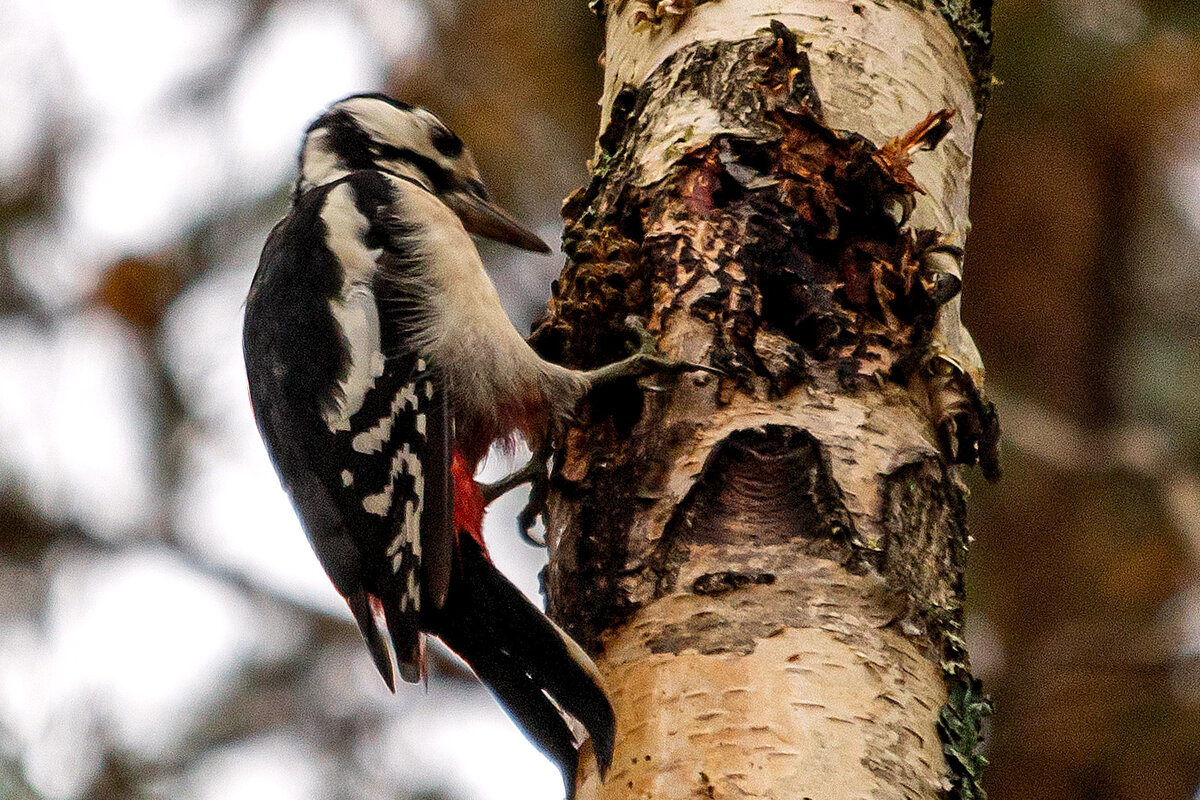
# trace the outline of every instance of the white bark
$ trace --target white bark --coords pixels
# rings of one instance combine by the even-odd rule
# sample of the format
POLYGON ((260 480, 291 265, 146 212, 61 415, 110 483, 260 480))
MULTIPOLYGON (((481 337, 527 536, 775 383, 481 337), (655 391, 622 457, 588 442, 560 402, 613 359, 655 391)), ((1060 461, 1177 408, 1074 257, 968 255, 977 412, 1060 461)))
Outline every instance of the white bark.
MULTIPOLYGON (((950 786, 936 719, 946 699, 944 654, 926 624, 941 609, 956 609, 961 589, 961 496, 956 477, 945 470, 928 414, 937 409, 920 380, 916 396, 879 373, 876 388, 847 392, 817 358, 810 366, 811 382, 777 393, 764 376, 786 373, 795 348, 780 332, 765 324, 752 335, 753 355, 763 367, 748 388, 691 374, 651 399, 633 436, 606 459, 587 435, 573 436, 559 477, 574 489, 552 498, 550 589, 559 614, 572 617, 588 588, 563 588, 587 573, 588 539, 598 527, 588 493, 602 493, 605 471, 633 464, 637 504, 622 542, 622 561, 609 567, 613 590, 631 612, 598 636, 599 657, 619 722, 614 766, 603 786, 585 758, 579 798, 934 798, 950 786), (730 452, 759 460, 742 471, 730 452)), ((908 224, 940 232, 945 242, 965 243, 971 156, 977 119, 971 74, 953 32, 941 15, 899 2, 715 0, 656 24, 653 3, 627 0, 608 5, 602 131, 621 88, 649 84, 662 103, 646 103, 627 184, 654 193, 676 179, 688 157, 729 134, 751 142, 778 139, 779 131, 759 117, 724 114, 702 91, 678 91, 681 63, 667 59, 695 43, 750 40, 776 19, 800 35, 828 127, 862 134, 879 147, 941 108, 955 110, 954 128, 935 150, 916 154, 910 171, 924 189, 908 224)), ((650 320, 665 353, 700 362, 720 348, 713 321, 695 310, 729 284, 755 284, 737 252, 712 244, 731 231, 708 216, 677 213, 648 218, 641 256, 658 267, 650 320), (700 251, 700 265, 681 263, 671 276, 645 243, 676 240, 700 251)), ((978 354, 959 321, 957 298, 940 308, 927 359, 941 358, 977 383, 983 376, 978 354)), ((962 273, 953 259, 932 269, 962 273)))

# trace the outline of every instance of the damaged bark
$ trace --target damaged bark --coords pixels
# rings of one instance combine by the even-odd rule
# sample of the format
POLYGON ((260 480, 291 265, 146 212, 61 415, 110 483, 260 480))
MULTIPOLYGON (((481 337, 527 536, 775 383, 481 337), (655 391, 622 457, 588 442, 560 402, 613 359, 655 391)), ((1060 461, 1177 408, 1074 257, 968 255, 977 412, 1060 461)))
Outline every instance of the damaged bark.
POLYGON ((982 363, 958 315, 970 161, 980 88, 979 53, 936 3, 817 1, 759 13, 751 1, 613 1, 607 8, 608 39, 603 123, 591 182, 564 203, 566 265, 532 340, 545 357, 588 368, 615 359, 628 343, 621 321, 630 313, 646 320, 665 355, 712 364, 724 374, 688 373, 647 387, 616 387, 592 398, 589 420, 571 431, 555 463, 546 534, 553 554, 544 579, 552 614, 596 655, 618 716, 617 750, 606 784, 583 758, 578 797, 982 797, 976 746, 987 705, 971 675, 960 634, 967 535, 959 465, 979 464, 990 478, 998 475, 998 421, 982 390, 982 363))

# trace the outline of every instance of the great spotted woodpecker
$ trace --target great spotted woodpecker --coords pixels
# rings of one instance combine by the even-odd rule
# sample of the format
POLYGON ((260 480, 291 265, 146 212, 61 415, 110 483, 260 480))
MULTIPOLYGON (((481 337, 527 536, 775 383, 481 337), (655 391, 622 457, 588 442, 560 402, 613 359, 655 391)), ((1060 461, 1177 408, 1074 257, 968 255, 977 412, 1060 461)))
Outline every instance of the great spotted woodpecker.
POLYGON ((386 626, 400 675, 414 683, 423 673, 423 633, 434 634, 466 661, 534 741, 560 765, 571 794, 577 763, 576 742, 560 710, 579 720, 590 734, 601 776, 611 761, 614 717, 595 666, 579 645, 522 596, 491 562, 481 533, 485 498, 472 475, 492 444, 521 434, 535 447, 556 436, 583 396, 599 382, 680 366, 646 352, 591 372, 572 371, 538 357, 506 317, 469 232, 537 252, 550 252, 544 242, 492 203, 464 143, 430 112, 374 93, 337 101, 311 124, 304 139, 290 213, 271 231, 249 293, 245 314, 244 353, 255 420, 311 543, 334 586, 345 597, 383 679, 394 691, 393 658, 381 629, 386 626))

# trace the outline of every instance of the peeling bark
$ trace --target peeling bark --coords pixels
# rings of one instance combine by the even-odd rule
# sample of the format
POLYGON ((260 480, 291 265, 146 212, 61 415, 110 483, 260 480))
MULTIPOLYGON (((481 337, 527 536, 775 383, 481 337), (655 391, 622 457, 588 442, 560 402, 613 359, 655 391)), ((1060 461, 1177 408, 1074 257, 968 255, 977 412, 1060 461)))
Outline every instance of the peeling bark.
POLYGON ((618 387, 592 399, 590 420, 572 430, 556 461, 547 532, 553 555, 545 579, 552 614, 596 654, 618 715, 617 751, 607 782, 581 771, 578 797, 890 797, 979 796, 977 737, 986 704, 970 674, 959 631, 967 541, 964 496, 956 465, 980 463, 989 476, 997 475, 997 418, 982 391, 982 362, 958 316, 970 162, 986 47, 986 5, 816 0, 780 6, 745 0, 617 0, 606 7, 608 36, 603 122, 591 182, 565 203, 567 264, 532 340, 546 357, 584 367, 620 355, 626 314, 643 316, 667 355, 714 364, 725 376, 690 373, 648 388, 618 387), (946 20, 948 5, 971 12, 977 41, 946 20))

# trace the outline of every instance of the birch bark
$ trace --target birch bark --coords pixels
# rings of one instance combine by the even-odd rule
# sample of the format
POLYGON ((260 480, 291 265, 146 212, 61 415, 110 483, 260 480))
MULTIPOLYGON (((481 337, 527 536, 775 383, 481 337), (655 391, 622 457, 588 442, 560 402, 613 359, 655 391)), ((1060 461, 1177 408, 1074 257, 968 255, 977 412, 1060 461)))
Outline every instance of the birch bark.
POLYGON ((589 420, 572 430, 555 466, 547 537, 553 554, 545 577, 551 612, 596 654, 618 716, 615 766, 603 784, 583 757, 579 798, 917 798, 979 795, 977 737, 986 704, 970 674, 959 634, 967 537, 958 464, 979 463, 996 474, 996 418, 982 391, 982 363, 958 315, 973 140, 987 86, 987 9, 981 5, 887 1, 613 0, 606 5, 606 68, 601 129, 590 183, 565 203, 567 264, 533 341, 550 358, 587 367, 620 353, 626 314, 644 317, 665 354, 720 367, 725 378, 691 372, 641 392, 630 386, 593 399, 589 420))

